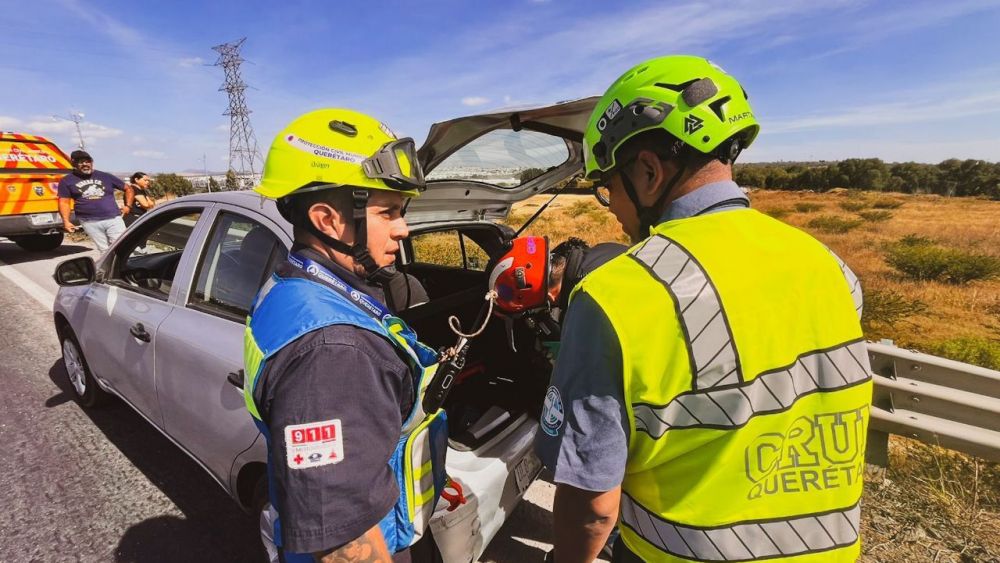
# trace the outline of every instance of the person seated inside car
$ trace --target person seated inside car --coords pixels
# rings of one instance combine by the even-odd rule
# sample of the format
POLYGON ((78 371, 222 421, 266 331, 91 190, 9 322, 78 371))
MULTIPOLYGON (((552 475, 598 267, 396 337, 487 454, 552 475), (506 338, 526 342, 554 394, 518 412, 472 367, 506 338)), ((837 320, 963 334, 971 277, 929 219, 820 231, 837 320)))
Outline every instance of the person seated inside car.
POLYGON ((548 293, 553 313, 553 319, 559 322, 568 305, 568 301, 574 287, 585 275, 627 250, 627 245, 611 242, 601 243, 591 247, 580 238, 570 237, 552 249, 550 253, 550 260, 548 284, 548 293))

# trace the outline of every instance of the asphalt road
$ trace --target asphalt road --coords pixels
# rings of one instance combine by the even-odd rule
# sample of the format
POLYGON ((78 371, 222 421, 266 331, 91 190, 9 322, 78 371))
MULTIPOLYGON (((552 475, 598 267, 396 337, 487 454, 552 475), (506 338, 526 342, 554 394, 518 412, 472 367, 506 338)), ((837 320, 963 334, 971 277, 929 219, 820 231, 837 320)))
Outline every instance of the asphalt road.
POLYGON ((258 561, 256 518, 244 514, 201 468, 124 404, 117 403, 100 410, 84 411, 74 400, 62 363, 50 311, 37 299, 45 289, 54 295, 55 285, 50 276, 55 263, 69 255, 87 251, 88 247, 68 244, 55 253, 31 256, 5 241, 0 241, 0 281, 0 382, 0 452, 0 487, 3 497, 0 526, 0 561, 258 561))
MULTIPOLYGON (((50 276, 61 260, 87 253, 95 255, 88 243, 67 242, 57 251, 31 254, 0 238, 0 436, 0 561, 104 561, 127 562, 261 561, 256 518, 242 512, 223 490, 194 462, 128 407, 118 402, 99 410, 84 410, 74 400, 61 360, 60 348, 51 322, 51 306, 57 287, 50 276)), ((511 562, 541 561, 550 544, 553 485, 539 479, 482 556, 482 561, 511 562)))

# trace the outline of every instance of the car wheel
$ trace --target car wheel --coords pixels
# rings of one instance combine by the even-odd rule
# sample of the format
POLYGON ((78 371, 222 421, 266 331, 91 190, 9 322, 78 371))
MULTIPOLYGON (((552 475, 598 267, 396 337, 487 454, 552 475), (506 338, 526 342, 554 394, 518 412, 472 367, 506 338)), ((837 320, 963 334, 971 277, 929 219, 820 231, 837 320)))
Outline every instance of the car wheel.
POLYGON ((62 336, 62 358, 73 392, 80 403, 86 407, 96 407, 106 403, 109 398, 108 394, 99 387, 92 375, 78 342, 68 328, 62 336))
POLYGON ((63 243, 64 234, 60 232, 51 234, 41 235, 26 235, 10 237, 15 244, 24 250, 31 252, 51 251, 59 247, 63 243))

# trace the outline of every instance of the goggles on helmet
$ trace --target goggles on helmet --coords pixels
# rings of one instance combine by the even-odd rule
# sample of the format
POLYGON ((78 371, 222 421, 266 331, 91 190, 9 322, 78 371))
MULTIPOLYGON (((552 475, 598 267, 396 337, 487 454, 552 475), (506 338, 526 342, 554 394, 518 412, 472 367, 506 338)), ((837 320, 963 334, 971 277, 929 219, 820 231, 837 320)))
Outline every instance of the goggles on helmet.
POLYGON ((383 180, 390 188, 402 191, 418 190, 422 191, 426 188, 426 184, 416 151, 413 139, 408 137, 387 142, 373 155, 362 162, 362 167, 365 173, 369 178, 383 180))

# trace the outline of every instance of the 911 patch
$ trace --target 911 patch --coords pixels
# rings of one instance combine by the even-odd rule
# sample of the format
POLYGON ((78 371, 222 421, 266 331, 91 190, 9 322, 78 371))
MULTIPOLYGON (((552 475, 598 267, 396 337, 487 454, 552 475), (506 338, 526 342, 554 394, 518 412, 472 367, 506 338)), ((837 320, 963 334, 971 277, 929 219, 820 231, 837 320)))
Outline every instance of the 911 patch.
POLYGON ((287 465, 291 468, 296 469, 309 468, 338 463, 344 459, 343 438, 340 419, 286 426, 284 433, 287 465))

